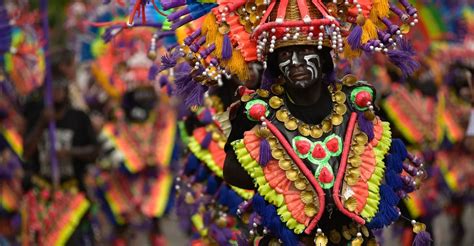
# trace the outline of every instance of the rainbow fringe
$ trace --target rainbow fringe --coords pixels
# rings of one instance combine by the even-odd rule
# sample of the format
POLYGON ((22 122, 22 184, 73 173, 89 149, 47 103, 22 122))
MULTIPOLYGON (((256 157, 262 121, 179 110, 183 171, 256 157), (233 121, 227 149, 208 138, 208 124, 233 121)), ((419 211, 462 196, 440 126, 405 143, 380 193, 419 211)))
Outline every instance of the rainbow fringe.
POLYGON ((17 156, 21 158, 23 153, 23 143, 22 138, 18 132, 17 132, 13 129, 1 129, 0 132, 5 138, 8 143, 13 151, 15 152, 17 156))
POLYGON ((142 209, 145 215, 156 218, 162 217, 166 210, 168 203, 173 183, 173 178, 171 174, 163 171, 154 183, 151 191, 146 202, 143 205, 142 209))
POLYGON ((71 201, 72 206, 68 212, 57 221, 57 224, 63 226, 59 230, 52 233, 46 237, 43 241, 44 245, 55 245, 53 246, 65 245, 70 237, 77 227, 90 206, 90 202, 87 200, 83 194, 81 194, 74 197, 73 201, 71 201))
POLYGON ((8 182, 4 181, 0 181, 0 188, 1 186, 0 193, 0 209, 2 209, 6 211, 7 212, 13 212, 18 210, 19 208, 19 200, 20 200, 16 193, 12 188, 8 182))

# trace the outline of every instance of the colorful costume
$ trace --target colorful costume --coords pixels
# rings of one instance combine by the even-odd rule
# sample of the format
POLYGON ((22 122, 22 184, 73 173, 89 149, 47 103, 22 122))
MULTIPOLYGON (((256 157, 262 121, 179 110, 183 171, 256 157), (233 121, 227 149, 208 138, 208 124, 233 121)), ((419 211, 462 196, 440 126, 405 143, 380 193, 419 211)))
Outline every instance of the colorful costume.
POLYGON ((241 237, 245 237, 241 229, 244 225, 237 216, 239 205, 252 197, 253 191, 246 190, 226 184, 223 180, 223 171, 226 154, 224 150, 230 124, 227 118, 228 114, 224 110, 225 105, 221 102, 220 94, 214 94, 204 99, 207 105, 196 110, 195 115, 192 115, 180 124, 181 135, 190 152, 185 158, 187 158, 179 176, 177 189, 178 193, 176 210, 184 228, 193 232, 192 239, 193 243, 229 245, 241 237))
MULTIPOLYGON (((358 246, 367 240, 374 242, 369 229, 377 229, 388 225, 399 218, 398 202, 414 189, 415 178, 419 173, 420 161, 407 153, 400 140, 392 140, 389 125, 374 115, 373 108, 374 90, 369 84, 347 75, 341 82, 335 80, 333 74, 327 74, 325 78, 330 95, 325 101, 332 104, 332 109, 321 124, 308 124, 292 114, 284 89, 285 85, 274 81, 272 71, 267 69, 262 85, 263 89, 241 91, 241 106, 235 117, 239 119, 234 127, 245 121, 250 121, 253 126, 229 139, 237 160, 254 182, 256 194, 244 208, 253 211, 249 223, 252 227, 250 241, 265 244, 281 242, 286 245, 295 245, 299 243, 325 245, 330 240, 333 245, 348 242, 358 246), (403 162, 407 157, 413 161, 411 165, 403 162)), ((249 77, 246 62, 261 61, 270 69, 275 66, 272 53, 285 47, 300 46, 311 46, 320 50, 329 47, 349 58, 358 56, 363 52, 383 52, 406 73, 413 71, 417 64, 411 59, 413 52, 400 36, 417 22, 417 10, 406 1, 399 1, 400 5, 385 1, 281 1, 218 1, 212 2, 186 1, 161 1, 165 9, 176 8, 175 13, 168 15, 174 29, 205 15, 202 26, 184 40, 183 44, 162 61, 164 66, 173 67, 181 56, 190 66, 178 66, 176 80, 177 90, 196 99, 187 101, 189 105, 200 104, 203 100, 195 95, 201 95, 209 86, 222 83, 222 76, 236 76, 243 81, 249 77), (404 21, 400 28, 388 18, 391 11, 404 21), (395 41, 399 48, 394 48, 395 41)), ((428 240, 423 224, 413 221, 414 231, 419 233, 418 243, 428 240)), ((305 56, 306 64, 311 59, 319 56, 305 56)), ((292 58, 287 64, 297 62, 297 58, 292 58)))

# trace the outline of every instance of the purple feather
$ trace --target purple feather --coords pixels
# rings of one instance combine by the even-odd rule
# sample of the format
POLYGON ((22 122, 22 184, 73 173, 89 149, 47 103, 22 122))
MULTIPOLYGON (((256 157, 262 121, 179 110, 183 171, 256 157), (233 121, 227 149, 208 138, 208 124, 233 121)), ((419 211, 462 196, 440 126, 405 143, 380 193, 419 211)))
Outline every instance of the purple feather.
POLYGON ((402 77, 405 78, 409 75, 416 71, 416 70, 419 66, 419 63, 415 61, 412 57, 410 53, 400 50, 391 50, 387 52, 390 62, 397 66, 402 72, 402 77))
POLYGON ((263 138, 262 138, 260 142, 259 162, 260 165, 264 167, 265 167, 271 158, 271 149, 269 144, 267 140, 263 138))
POLYGON ((373 123, 367 119, 366 118, 362 112, 358 112, 358 123, 361 130, 363 132, 368 136, 369 142, 374 138, 374 132, 373 123))
POLYGON ((359 48, 361 44, 362 30, 361 26, 357 25, 356 25, 349 35, 347 39, 348 42, 352 49, 355 50, 359 48))
POLYGON ((194 82, 192 80, 191 69, 190 65, 186 62, 180 64, 177 69, 175 80, 176 89, 174 94, 179 96, 183 96, 183 97, 189 94, 193 89, 194 82))
POLYGON ((223 60, 227 60, 231 58, 232 54, 232 43, 228 35, 224 35, 222 51, 222 58, 223 60))
POLYGON ((185 101, 185 105, 186 105, 189 107, 196 105, 198 105, 199 106, 203 104, 204 95, 205 91, 206 93, 207 87, 201 84, 197 83, 196 83, 193 89, 186 97, 185 101))
POLYGON ((154 64, 150 67, 148 75, 148 80, 155 80, 155 79, 159 72, 159 67, 155 64, 154 64))
POLYGON ((182 56, 182 54, 179 50, 174 51, 174 52, 166 54, 165 55, 161 57, 161 66, 159 70, 159 72, 176 66, 178 58, 182 56))
POLYGON ((169 81, 167 76, 161 76, 159 79, 159 83, 161 88, 162 87, 166 85, 169 85, 169 81))
POLYGON ((412 46, 410 44, 406 39, 402 38, 397 38, 396 40, 399 50, 401 50, 412 56, 416 55, 416 53, 412 46))
POLYGON ((424 231, 420 232, 415 236, 412 246, 427 246, 431 245, 432 240, 433 241, 430 234, 428 232, 424 231))

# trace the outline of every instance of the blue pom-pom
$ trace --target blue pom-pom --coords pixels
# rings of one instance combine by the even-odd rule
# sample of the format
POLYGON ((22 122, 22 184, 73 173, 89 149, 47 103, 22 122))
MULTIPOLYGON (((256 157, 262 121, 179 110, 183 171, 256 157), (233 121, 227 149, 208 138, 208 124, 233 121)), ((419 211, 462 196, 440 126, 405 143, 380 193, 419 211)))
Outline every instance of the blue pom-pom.
POLYGON ((231 189, 230 188, 228 193, 227 200, 227 205, 229 209, 229 213, 232 215, 236 215, 238 209, 240 204, 244 201, 243 200, 236 192, 231 189))
POLYGON ((391 187, 385 184, 384 184, 380 186, 380 193, 383 200, 387 201, 388 204, 393 206, 397 205, 400 200, 399 196, 397 195, 391 187))
POLYGON ((388 154, 385 158, 385 162, 387 169, 389 169, 394 171, 397 173, 401 173, 403 168, 403 163, 398 155, 394 154, 388 154))
POLYGON ((393 190, 397 191, 403 187, 403 182, 400 176, 392 170, 387 170, 386 174, 385 175, 385 179, 387 184, 392 187, 393 190))
POLYGON ((198 171, 198 173, 196 177, 196 181, 199 182, 203 182, 209 175, 210 174, 207 168, 208 167, 201 166, 198 171))
POLYGON ((194 154, 190 154, 187 160, 184 171, 187 176, 188 174, 188 176, 195 172, 198 169, 199 165, 199 161, 194 154))
POLYGON ((392 142, 390 150, 390 153, 394 155, 398 155, 398 156, 401 161, 404 161, 407 157, 408 153, 404 144, 400 139, 393 139, 392 142))
POLYGON ((210 175, 207 181, 206 193, 212 195, 217 191, 218 185, 219 185, 217 180, 216 179, 213 175, 210 175))

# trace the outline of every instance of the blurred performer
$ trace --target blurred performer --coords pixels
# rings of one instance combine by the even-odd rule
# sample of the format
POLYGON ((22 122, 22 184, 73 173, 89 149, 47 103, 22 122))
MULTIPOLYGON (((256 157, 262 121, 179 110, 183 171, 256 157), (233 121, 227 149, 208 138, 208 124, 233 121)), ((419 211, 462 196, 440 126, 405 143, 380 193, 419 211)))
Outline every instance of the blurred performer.
MULTIPOLYGON (((223 79, 223 85, 211 89, 205 97, 203 106, 193 108, 192 112, 180 125, 182 140, 187 146, 190 153, 185 156, 186 161, 177 179, 179 185, 176 209, 182 225, 184 229, 193 231, 193 243, 228 245, 242 237, 246 237, 241 229, 244 224, 237 216, 239 206, 242 202, 251 198, 253 191, 241 189, 227 184, 223 179, 223 172, 225 156, 224 146, 230 129, 229 113, 226 109, 233 103, 238 100, 237 91, 240 82, 233 79, 223 79)), ((251 87, 258 87, 260 81, 259 77, 262 69, 258 63, 249 64, 252 79, 244 83, 251 87)))
MULTIPOLYGON (((26 181, 26 187, 29 189, 34 188, 26 195, 25 202, 26 218, 29 222, 27 231, 35 232, 26 239, 34 242, 38 237, 40 242, 47 244, 52 243, 63 243, 68 242, 72 245, 84 245, 92 242, 92 235, 87 221, 83 218, 87 211, 89 204, 85 197, 85 188, 83 180, 87 165, 94 162, 97 156, 98 150, 96 135, 88 115, 82 111, 72 108, 70 104, 68 86, 69 82, 65 74, 53 67, 53 108, 44 108, 44 97, 40 91, 33 93, 24 107, 24 116, 26 120, 26 128, 24 144, 24 157, 27 163, 25 167, 26 181), (51 187, 52 170, 50 158, 51 145, 47 126, 50 121, 56 121, 55 142, 54 144, 57 158, 60 177, 60 187, 51 187), (58 211, 58 206, 64 207, 58 211), (41 227, 41 224, 46 224, 46 227, 41 227)), ((65 53, 56 53, 51 55, 59 60, 56 56, 61 56, 65 53)))
POLYGON ((150 219, 152 223, 150 238, 152 245, 164 245, 164 240, 159 220, 169 209, 172 203, 171 192, 173 182, 170 167, 175 146, 174 142, 176 131, 176 117, 168 98, 162 94, 158 95, 152 86, 138 87, 125 93, 122 100, 123 115, 119 114, 115 122, 109 122, 104 126, 101 136, 104 142, 104 155, 100 164, 105 171, 100 175, 104 183, 104 197, 118 230, 114 234, 119 238, 114 242, 118 245, 126 245, 128 240, 126 234, 128 227, 146 223, 146 219, 150 219))
POLYGON ((149 78, 148 73, 152 63, 146 55, 144 41, 151 37, 150 32, 144 31, 136 33, 132 32, 121 34, 118 38, 129 45, 128 49, 120 50, 125 47, 117 47, 111 44, 104 55, 98 58, 92 67, 98 81, 117 105, 112 119, 105 123, 100 136, 103 151, 99 163, 101 170, 97 176, 98 188, 98 194, 114 226, 114 245, 128 245, 133 243, 131 235, 144 234, 149 235, 148 239, 152 245, 165 245, 160 224, 160 220, 169 210, 173 203, 173 189, 172 164, 178 150, 175 143, 177 131, 176 114, 173 99, 169 95, 168 87, 155 86, 153 78, 149 78), (98 64, 108 64, 106 68, 98 64))

